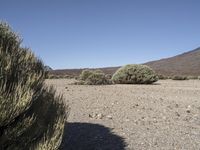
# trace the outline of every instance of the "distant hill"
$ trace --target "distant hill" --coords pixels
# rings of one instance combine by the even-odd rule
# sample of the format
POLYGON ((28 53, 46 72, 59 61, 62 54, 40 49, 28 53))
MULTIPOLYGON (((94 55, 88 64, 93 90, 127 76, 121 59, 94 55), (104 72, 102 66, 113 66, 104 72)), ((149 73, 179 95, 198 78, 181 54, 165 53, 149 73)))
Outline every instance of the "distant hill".
MULTIPOLYGON (((159 60, 145 63, 144 64, 151 67, 152 68, 159 74, 168 75, 191 75, 195 76, 200 75, 200 48, 197 48, 197 49, 181 54, 176 56, 159 60)), ((89 68, 85 68, 83 69, 70 69, 54 70, 50 71, 52 74, 57 75, 71 75, 76 76, 80 74, 82 70, 87 69, 89 68)), ((112 74, 120 67, 109 67, 105 68, 96 68, 95 69, 99 69, 103 71, 108 74, 112 74)))
POLYGON ((145 65, 147 65, 154 69, 157 73, 165 75, 191 75, 195 76, 200 75, 200 48, 197 48, 197 49, 181 54, 173 57, 159 60, 145 63, 145 65))

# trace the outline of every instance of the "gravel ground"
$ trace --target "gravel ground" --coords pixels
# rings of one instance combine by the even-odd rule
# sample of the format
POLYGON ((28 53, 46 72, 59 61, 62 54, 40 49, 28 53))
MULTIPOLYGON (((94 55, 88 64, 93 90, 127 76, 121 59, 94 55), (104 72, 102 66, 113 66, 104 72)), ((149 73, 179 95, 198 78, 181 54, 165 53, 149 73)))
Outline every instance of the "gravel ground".
POLYGON ((47 80, 48 84, 54 85, 59 93, 63 93, 71 108, 71 109, 64 137, 63 144, 64 149, 71 150, 154 150, 200 150, 200 81, 198 80, 179 81, 165 80, 160 81, 153 85, 112 85, 98 86, 76 85, 71 85, 75 80, 63 79, 47 80))

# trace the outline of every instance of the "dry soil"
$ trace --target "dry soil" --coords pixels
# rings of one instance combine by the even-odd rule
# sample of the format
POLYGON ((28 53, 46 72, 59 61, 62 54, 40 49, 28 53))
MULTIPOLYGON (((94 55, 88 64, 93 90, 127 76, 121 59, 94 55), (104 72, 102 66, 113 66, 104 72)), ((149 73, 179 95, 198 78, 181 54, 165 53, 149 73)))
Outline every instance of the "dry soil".
POLYGON ((196 150, 200 149, 200 80, 177 81, 167 80, 162 80, 153 85, 110 85, 98 86, 76 85, 70 85, 75 81, 68 79, 52 79, 47 81, 47 83, 55 86, 58 92, 63 94, 71 109, 70 111, 63 141, 63 148, 69 150, 121 150, 125 149, 130 150, 196 150))

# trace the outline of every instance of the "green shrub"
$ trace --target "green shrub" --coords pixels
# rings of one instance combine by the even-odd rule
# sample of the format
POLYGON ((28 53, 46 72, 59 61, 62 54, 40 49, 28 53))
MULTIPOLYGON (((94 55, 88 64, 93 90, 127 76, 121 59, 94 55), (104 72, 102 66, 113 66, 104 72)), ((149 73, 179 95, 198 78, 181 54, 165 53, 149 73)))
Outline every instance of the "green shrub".
POLYGON ((111 80, 112 79, 112 75, 110 74, 106 74, 105 77, 109 80, 111 80))
POLYGON ((174 76, 173 75, 172 80, 187 80, 189 79, 185 76, 176 76, 178 75, 174 76))
POLYGON ((80 75, 79 77, 81 81, 82 80, 85 81, 93 72, 94 71, 88 70, 83 70, 80 75))
POLYGON ((80 75, 81 82, 79 83, 83 84, 83 83, 87 85, 100 85, 111 84, 111 82, 101 70, 83 70, 81 74, 80 75))
POLYGON ((156 75, 158 76, 159 80, 165 80, 170 78, 166 76, 161 74, 156 75))
POLYGON ((64 104, 62 96, 56 96, 53 88, 47 88, 44 83, 45 78, 46 74, 44 66, 40 60, 36 58, 32 52, 29 49, 21 47, 21 40, 19 36, 13 32, 9 25, 1 22, 0 25, 0 149, 16 150, 33 149, 45 149, 53 150, 58 148, 61 141, 65 123, 67 114, 66 113, 67 106, 64 104))
POLYGON ((158 78, 154 71, 149 67, 144 65, 139 65, 134 64, 130 65, 127 65, 123 67, 122 67, 115 72, 112 78, 113 82, 119 84, 150 84, 157 81, 158 79, 158 78))

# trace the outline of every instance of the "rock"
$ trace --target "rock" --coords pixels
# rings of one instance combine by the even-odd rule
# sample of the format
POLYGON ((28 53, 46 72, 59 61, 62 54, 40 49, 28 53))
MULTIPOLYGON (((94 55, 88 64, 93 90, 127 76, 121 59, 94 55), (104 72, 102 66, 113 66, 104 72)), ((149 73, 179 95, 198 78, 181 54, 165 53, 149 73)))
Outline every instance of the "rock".
POLYGON ((189 113, 192 111, 190 109, 186 109, 186 112, 189 113))
POLYGON ((176 116, 180 117, 180 114, 177 112, 175 112, 176 116))
POLYGON ((91 118, 94 118, 98 115, 95 113, 91 113, 93 114, 89 114, 90 119, 91 118))
POLYGON ((112 116, 110 115, 105 116, 109 119, 112 119, 112 116))
POLYGON ((99 113, 101 114, 97 114, 96 118, 98 119, 102 119, 103 118, 103 114, 99 113))
POLYGON ((192 106, 188 105, 186 111, 188 113, 192 112, 191 111, 191 107, 192 106))
POLYGON ((175 104, 175 107, 178 108, 180 106, 177 104, 175 104))

